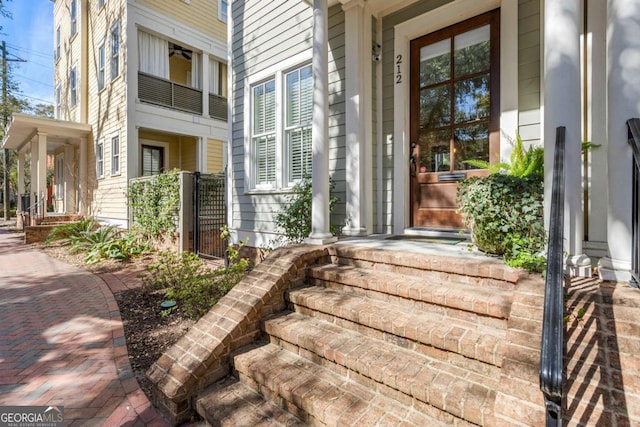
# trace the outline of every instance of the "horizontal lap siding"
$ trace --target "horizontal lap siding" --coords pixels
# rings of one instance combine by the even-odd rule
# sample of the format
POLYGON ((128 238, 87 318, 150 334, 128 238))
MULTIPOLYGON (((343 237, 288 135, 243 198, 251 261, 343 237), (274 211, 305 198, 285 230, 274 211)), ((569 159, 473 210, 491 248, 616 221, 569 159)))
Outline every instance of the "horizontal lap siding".
POLYGON ((218 18, 218 12, 219 0, 191 0, 187 3, 180 0, 138 0, 138 2, 167 16, 177 21, 187 25, 201 32, 221 40, 226 40, 226 24, 218 18))
MULTIPOLYGON (((233 107, 231 121, 232 137, 231 157, 232 171, 232 228, 270 233, 275 230, 274 217, 286 201, 288 195, 280 193, 260 194, 245 194, 245 180, 244 159, 249 153, 244 153, 244 120, 250 116, 250 111, 244 111, 244 90, 245 78, 297 55, 312 50, 312 8, 306 3, 295 0, 279 2, 257 1, 233 1, 232 13, 235 27, 231 42, 232 60, 234 75, 233 107)), ((329 153, 331 174, 335 185, 334 194, 341 199, 332 218, 332 223, 342 225, 344 218, 345 184, 344 159, 344 14, 339 6, 329 9, 329 101, 330 105, 329 122, 329 153)))
POLYGON ((540 57, 541 53, 540 12, 540 0, 519 0, 518 21, 518 87, 519 131, 524 141, 538 144, 541 138, 540 117, 540 104, 541 86, 540 71, 541 64, 540 57))

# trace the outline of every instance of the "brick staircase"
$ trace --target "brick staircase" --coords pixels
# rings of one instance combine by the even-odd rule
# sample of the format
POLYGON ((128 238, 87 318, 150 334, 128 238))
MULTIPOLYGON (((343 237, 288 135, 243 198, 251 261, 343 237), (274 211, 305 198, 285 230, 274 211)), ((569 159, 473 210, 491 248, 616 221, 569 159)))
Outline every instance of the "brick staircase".
POLYGON ((538 304, 542 282, 492 260, 426 255, 336 245, 309 253, 301 249, 273 253, 153 366, 148 375, 157 385, 154 402, 176 423, 184 420, 191 404, 210 426, 299 425, 358 426, 377 425, 402 426, 537 425, 544 415, 537 380, 539 333, 536 326, 509 330, 510 324, 528 318, 530 305, 538 304), (522 313, 510 319, 513 306, 522 313))

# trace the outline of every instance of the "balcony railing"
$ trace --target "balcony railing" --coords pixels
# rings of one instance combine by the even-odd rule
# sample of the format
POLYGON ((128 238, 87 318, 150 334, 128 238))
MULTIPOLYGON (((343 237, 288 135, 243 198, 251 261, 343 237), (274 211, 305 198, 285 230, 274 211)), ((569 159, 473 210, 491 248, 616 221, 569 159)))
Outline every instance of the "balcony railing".
POLYGON ((227 98, 223 97, 210 93, 209 96, 209 113, 210 117, 224 121, 227 121, 228 116, 227 103, 227 98))
POLYGON ((201 115, 203 111, 202 102, 202 91, 185 85, 142 72, 138 72, 138 93, 139 99, 143 102, 201 115))

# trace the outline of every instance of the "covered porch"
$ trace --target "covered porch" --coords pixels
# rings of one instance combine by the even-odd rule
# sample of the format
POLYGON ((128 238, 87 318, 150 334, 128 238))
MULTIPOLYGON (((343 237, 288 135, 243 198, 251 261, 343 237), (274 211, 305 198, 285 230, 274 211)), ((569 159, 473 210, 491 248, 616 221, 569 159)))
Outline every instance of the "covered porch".
POLYGON ((91 125, 14 113, 5 131, 2 147, 17 153, 17 194, 30 196, 18 199, 17 212, 30 212, 33 217, 45 217, 47 210, 46 204, 47 192, 47 167, 53 168, 54 198, 53 206, 55 214, 86 214, 88 209, 87 190, 88 185, 87 162, 87 146, 92 130, 91 125), (30 167, 27 176, 27 163, 30 167))

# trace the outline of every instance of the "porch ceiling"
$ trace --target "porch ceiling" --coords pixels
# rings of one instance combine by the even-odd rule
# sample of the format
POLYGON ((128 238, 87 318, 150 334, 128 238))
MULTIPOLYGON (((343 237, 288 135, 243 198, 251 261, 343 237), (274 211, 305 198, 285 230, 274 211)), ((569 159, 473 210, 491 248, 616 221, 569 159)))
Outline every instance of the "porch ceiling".
MULTIPOLYGON (((383 16, 396 11, 418 1, 419 0, 364 0, 369 7, 373 14, 379 16, 383 16)), ((339 4, 344 4, 349 2, 351 0, 328 0, 328 6, 333 6, 339 4)), ((308 3, 312 4, 312 0, 306 0, 308 3)))
POLYGON ((20 150, 35 137, 38 133, 47 134, 47 143, 48 149, 54 149, 59 146, 66 144, 78 144, 81 138, 88 138, 93 128, 88 124, 65 121, 17 113, 14 113, 6 129, 5 136, 2 142, 2 147, 6 149, 16 150, 20 150))

